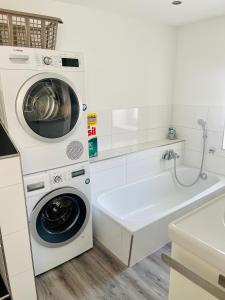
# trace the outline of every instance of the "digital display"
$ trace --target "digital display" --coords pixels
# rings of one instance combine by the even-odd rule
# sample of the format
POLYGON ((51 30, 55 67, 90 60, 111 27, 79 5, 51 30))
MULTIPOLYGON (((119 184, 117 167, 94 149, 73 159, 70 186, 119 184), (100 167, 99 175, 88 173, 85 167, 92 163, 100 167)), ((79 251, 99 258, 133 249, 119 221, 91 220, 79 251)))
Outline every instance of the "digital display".
POLYGON ((85 174, 85 170, 83 169, 81 170, 75 171, 71 173, 72 178, 80 176, 85 174))
POLYGON ((62 58, 62 66, 67 67, 79 67, 79 59, 69 58, 62 58))

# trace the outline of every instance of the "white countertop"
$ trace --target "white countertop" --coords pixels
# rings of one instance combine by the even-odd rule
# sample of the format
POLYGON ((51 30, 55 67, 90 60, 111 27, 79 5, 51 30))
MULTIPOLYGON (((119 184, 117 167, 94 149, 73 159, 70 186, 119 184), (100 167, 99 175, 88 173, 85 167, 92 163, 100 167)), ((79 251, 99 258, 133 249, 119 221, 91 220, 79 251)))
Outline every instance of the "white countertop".
POLYGON ((172 140, 166 139, 162 139, 164 140, 160 140, 152 141, 148 142, 134 145, 112 149, 107 150, 100 152, 99 153, 97 157, 91 158, 90 159, 90 163, 92 163, 108 159, 121 156, 128 154, 134 153, 140 151, 163 146, 170 145, 177 143, 183 142, 185 140, 178 139, 172 140))
POLYGON ((225 194, 216 198, 205 205, 191 212, 185 216, 177 220, 169 225, 169 236, 171 240, 192 253, 202 259, 206 261, 211 265, 225 274, 225 223, 224 219, 225 213, 225 194))

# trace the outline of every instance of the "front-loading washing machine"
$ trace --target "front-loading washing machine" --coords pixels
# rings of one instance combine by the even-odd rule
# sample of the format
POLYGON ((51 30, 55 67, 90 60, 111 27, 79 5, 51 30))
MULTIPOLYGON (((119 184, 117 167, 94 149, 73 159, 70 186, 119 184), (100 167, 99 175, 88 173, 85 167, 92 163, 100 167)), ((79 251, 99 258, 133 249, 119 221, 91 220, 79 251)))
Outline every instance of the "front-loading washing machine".
POLYGON ((84 64, 82 55, 78 53, 26 48, 0 47, 0 117, 21 154, 23 174, 30 174, 77 163, 88 160, 87 135, 86 112, 87 106, 84 93, 84 64))
POLYGON ((93 247, 91 207, 90 198, 90 179, 89 164, 85 161, 84 163, 62 168, 24 176, 24 184, 25 188, 28 217, 35 275, 38 275, 51 269, 77 256, 93 247))

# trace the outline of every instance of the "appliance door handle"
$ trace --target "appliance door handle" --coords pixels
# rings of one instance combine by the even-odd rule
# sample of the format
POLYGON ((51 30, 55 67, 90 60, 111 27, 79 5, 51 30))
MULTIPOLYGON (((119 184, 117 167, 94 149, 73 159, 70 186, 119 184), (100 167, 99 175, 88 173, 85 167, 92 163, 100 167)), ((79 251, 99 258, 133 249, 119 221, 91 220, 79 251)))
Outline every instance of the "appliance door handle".
POLYGON ((161 257, 164 263, 185 277, 189 280, 203 289, 215 297, 220 300, 224 300, 225 298, 225 292, 221 290, 221 289, 212 284, 208 281, 195 273, 169 256, 165 255, 167 254, 162 254, 161 257))

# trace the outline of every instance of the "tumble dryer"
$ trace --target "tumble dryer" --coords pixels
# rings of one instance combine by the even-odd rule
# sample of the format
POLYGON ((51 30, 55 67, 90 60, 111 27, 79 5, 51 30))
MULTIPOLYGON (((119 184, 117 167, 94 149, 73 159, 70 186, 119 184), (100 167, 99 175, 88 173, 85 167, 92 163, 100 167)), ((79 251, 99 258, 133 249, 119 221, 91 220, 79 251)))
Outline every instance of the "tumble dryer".
POLYGON ((87 141, 86 114, 87 105, 85 101, 84 90, 84 67, 83 58, 80 53, 74 53, 50 50, 8 47, 0 47, 0 117, 21 154, 23 171, 25 175, 61 167, 88 160, 87 141))
POLYGON ((84 163, 49 171, 24 176, 24 180, 31 242, 35 274, 38 275, 59 265, 77 256, 93 247, 90 193, 89 164, 85 161, 84 163))

